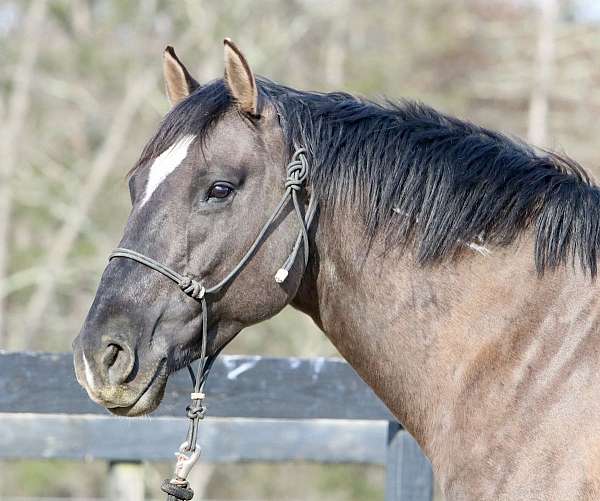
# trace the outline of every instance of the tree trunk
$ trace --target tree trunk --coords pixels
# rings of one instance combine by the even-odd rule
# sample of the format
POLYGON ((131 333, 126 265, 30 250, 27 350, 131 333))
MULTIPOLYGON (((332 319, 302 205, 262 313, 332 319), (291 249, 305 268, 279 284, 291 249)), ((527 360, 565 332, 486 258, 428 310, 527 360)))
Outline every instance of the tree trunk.
POLYGON ((547 140, 549 101, 551 89, 555 56, 555 31, 559 8, 558 0, 541 0, 540 9, 541 7, 534 79, 530 99, 528 130, 528 138, 531 143, 540 147, 544 146, 547 140))

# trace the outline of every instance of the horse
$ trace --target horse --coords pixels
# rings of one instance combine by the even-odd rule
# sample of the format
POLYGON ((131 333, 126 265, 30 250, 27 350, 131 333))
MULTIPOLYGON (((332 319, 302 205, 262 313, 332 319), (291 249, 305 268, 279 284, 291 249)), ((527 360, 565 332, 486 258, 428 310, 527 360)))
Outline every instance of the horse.
POLYGON ((159 406, 169 374, 204 356, 210 361, 245 327, 272 317, 289 304, 308 315, 417 441, 430 460, 447 500, 600 500, 600 291, 596 280, 600 230, 600 190, 576 161, 407 100, 377 102, 341 92, 323 93, 297 90, 255 75, 242 51, 227 38, 224 44, 224 77, 200 85, 169 46, 162 59, 167 93, 171 108, 128 176, 132 207, 119 247, 130 254, 109 260, 83 327, 73 344, 76 376, 91 398, 119 416, 147 414, 159 406), (165 275, 167 269, 188 280, 180 292, 165 275))

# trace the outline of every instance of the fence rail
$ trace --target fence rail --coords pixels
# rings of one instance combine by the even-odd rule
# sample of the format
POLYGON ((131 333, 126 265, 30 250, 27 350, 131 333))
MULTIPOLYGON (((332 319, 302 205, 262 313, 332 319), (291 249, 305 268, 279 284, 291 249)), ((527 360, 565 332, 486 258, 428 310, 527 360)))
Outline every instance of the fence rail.
MULTIPOLYGON (((205 461, 215 462, 256 461, 266 462, 300 460, 328 463, 369 463, 387 465, 386 501, 428 501, 432 499, 433 483, 430 465, 414 441, 396 422, 385 406, 345 362, 334 359, 265 358, 261 357, 221 356, 215 364, 207 385, 208 418, 202 423, 200 441, 205 461)), ((0 459, 37 458, 92 458, 110 460, 114 466, 120 461, 136 461, 171 460, 174 448, 184 436, 187 424, 180 416, 189 400, 190 382, 185 371, 171 376, 163 402, 152 419, 115 418, 91 401, 75 381, 71 354, 14 353, 0 352, 0 459)))

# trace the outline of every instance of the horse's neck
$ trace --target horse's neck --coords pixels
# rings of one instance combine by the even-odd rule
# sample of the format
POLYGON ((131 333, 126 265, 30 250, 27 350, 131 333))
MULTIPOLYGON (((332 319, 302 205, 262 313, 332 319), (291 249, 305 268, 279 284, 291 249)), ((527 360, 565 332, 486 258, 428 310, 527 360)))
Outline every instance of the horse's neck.
POLYGON ((363 240, 354 226, 320 221, 316 241, 316 260, 294 304, 312 316, 342 354, 421 444, 441 476, 449 477, 465 434, 478 432, 477 427, 486 428, 501 406, 511 405, 518 387, 528 376, 530 358, 545 357, 544 346, 563 343, 565 335, 588 338, 597 325, 594 315, 600 292, 588 279, 570 270, 547 273, 541 280, 536 273, 530 239, 524 237, 519 245, 493 250, 490 255, 484 256, 465 247, 465 254, 451 263, 425 268, 418 267, 407 251, 382 253, 376 241, 365 259, 363 240))

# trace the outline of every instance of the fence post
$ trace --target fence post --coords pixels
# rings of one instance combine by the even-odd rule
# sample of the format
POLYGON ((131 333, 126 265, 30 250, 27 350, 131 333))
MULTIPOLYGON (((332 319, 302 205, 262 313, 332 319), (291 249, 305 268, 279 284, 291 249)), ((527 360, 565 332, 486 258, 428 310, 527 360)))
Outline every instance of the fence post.
POLYGON ((144 482, 143 467, 141 462, 131 461, 126 462, 120 461, 110 461, 109 470, 108 501, 144 501, 144 482))
POLYGON ((389 421, 388 426, 386 472, 386 478, 385 501, 431 501, 433 497, 433 475, 430 462, 423 454, 419 446, 409 433, 404 431, 398 423, 389 421))

